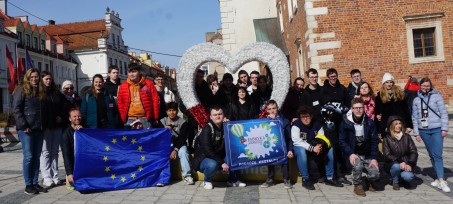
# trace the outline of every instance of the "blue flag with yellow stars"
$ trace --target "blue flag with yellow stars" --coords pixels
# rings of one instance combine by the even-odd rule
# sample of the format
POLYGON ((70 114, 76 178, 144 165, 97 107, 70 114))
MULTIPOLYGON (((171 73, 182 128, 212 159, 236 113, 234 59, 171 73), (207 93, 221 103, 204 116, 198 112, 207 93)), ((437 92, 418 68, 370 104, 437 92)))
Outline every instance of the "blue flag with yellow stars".
POLYGON ((170 176, 170 161, 169 157, 171 152, 171 133, 169 129, 163 128, 156 128, 149 130, 87 129, 81 129, 74 134, 75 162, 74 171, 75 189, 79 191, 101 190, 113 190, 148 187, 154 186, 158 183, 169 184, 170 176))

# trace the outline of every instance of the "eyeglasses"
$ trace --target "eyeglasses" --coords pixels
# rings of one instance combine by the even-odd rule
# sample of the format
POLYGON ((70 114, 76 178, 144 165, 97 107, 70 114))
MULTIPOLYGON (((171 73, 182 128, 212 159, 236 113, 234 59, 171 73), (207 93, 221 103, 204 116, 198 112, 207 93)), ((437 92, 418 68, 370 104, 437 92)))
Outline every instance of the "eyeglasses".
POLYGON ((64 90, 74 90, 74 88, 72 87, 68 87, 64 88, 64 90))
POLYGON ((365 108, 363 107, 352 107, 352 109, 357 110, 363 110, 365 108))

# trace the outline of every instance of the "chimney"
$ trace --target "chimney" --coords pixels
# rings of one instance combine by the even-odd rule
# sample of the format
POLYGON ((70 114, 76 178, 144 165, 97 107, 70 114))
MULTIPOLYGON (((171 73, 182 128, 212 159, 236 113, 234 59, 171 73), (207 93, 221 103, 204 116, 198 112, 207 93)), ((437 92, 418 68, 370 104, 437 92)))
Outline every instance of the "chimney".
POLYGON ((7 13, 7 0, 0 0, 0 9, 5 15, 9 15, 7 13))
POLYGON ((48 20, 48 24, 51 25, 55 25, 55 21, 53 20, 48 20))

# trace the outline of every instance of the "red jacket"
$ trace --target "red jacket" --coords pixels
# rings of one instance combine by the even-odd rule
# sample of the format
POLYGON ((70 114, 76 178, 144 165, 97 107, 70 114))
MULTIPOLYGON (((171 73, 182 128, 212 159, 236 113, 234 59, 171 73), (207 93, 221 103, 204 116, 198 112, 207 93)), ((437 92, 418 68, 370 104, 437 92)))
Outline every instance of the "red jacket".
MULTIPOLYGON (((160 101, 159 96, 155 87, 151 80, 147 79, 140 85, 140 98, 144 107, 145 113, 146 111, 146 116, 148 120, 157 120, 159 117, 159 103, 160 101)), ((126 124, 127 118, 127 113, 128 113, 131 100, 130 93, 129 83, 126 81, 120 85, 118 92, 118 99, 117 97, 118 108, 122 122, 126 124)))

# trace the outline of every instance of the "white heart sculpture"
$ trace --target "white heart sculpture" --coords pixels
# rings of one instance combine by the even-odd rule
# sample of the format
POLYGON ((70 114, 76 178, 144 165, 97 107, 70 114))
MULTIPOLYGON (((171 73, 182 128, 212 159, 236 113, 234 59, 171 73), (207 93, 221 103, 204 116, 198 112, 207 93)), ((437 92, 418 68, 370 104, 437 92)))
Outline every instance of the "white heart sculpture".
POLYGON ((217 62, 221 63, 234 74, 246 63, 254 61, 260 61, 268 65, 273 77, 273 90, 271 95, 271 99, 274 99, 280 107, 281 107, 285 99, 290 83, 290 71, 286 56, 279 48, 269 43, 257 42, 248 45, 239 50, 237 54, 232 57, 223 47, 210 43, 204 43, 194 46, 187 50, 181 59, 179 65, 179 69, 176 82, 181 98, 187 109, 189 109, 200 103, 196 95, 194 79, 195 70, 201 65, 207 62, 217 62))

